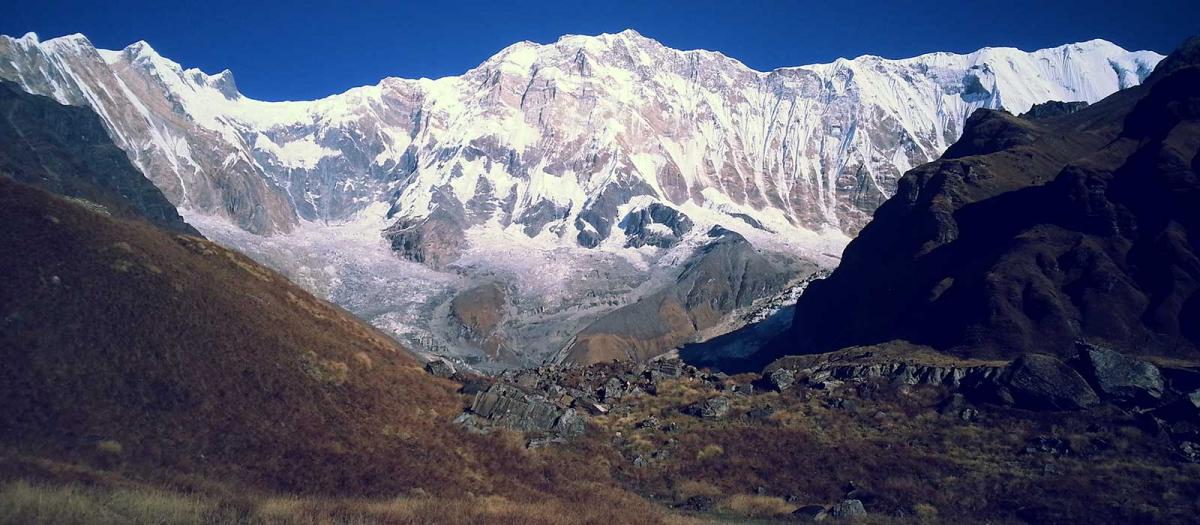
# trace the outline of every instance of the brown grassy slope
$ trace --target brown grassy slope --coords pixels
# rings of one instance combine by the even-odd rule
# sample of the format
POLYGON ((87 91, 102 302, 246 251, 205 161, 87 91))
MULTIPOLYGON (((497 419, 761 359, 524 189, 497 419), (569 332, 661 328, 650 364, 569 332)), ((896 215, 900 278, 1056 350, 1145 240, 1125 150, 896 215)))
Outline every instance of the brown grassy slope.
MULTIPOLYGON (((618 494, 603 467, 606 454, 586 448, 536 453, 525 451, 518 440, 471 435, 447 423, 463 406, 453 383, 432 378, 390 340, 335 307, 317 299, 245 257, 201 239, 168 234, 144 224, 109 218, 31 187, 0 179, 0 384, 0 446, 22 458, 44 458, 102 467, 135 479, 202 478, 261 491, 392 496, 416 487, 440 497, 500 495, 518 501, 551 498, 593 506, 603 520, 627 521, 632 508, 645 520, 649 506, 607 505, 599 494, 618 494)), ((21 459, 7 462, 11 477, 25 477, 21 459)))
POLYGON ((1144 425, 1144 418, 1108 408, 1085 413, 1038 413, 984 406, 967 422, 957 411, 938 411, 947 393, 940 388, 871 381, 814 389, 799 385, 783 391, 730 396, 731 414, 724 419, 702 419, 682 414, 681 407, 719 394, 703 380, 686 378, 661 382, 657 396, 643 398, 630 407, 618 407, 595 420, 627 458, 643 457, 644 467, 627 460, 616 469, 637 491, 677 505, 688 505, 693 496, 706 496, 715 510, 731 515, 783 515, 804 504, 830 505, 843 499, 851 489, 863 501, 872 523, 988 523, 992 524, 1193 523, 1200 508, 1200 465, 1181 460, 1168 436, 1144 425), (642 424, 653 416, 659 425, 642 424))

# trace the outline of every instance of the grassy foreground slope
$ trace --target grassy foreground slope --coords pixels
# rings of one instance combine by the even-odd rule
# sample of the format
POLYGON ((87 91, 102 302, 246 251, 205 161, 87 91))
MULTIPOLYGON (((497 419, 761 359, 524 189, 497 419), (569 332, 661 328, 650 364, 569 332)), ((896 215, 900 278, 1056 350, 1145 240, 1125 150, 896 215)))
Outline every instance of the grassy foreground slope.
MULTIPOLYGON (((407 352, 372 328, 245 257, 203 239, 165 232, 142 222, 115 219, 76 202, 0 177, 0 401, 0 474, 5 480, 5 512, 18 512, 20 494, 55 494, 18 481, 84 483, 92 497, 106 501, 126 489, 142 495, 152 486, 190 495, 248 522, 279 494, 306 495, 328 513, 350 496, 390 502, 399 495, 420 495, 415 508, 442 509, 447 521, 478 522, 486 512, 514 513, 516 522, 602 521, 645 522, 661 518, 653 506, 616 488, 608 478, 603 454, 589 453, 586 445, 567 451, 532 452, 503 435, 473 436, 447 423, 463 407, 456 384, 427 375, 407 352), (571 515, 548 521, 539 515, 570 507, 571 515)), ((42 499, 43 510, 68 510, 51 499, 42 499)), ((30 522, 29 515, 0 515, 6 522, 30 522)), ((49 516, 43 522, 70 521, 49 516)))

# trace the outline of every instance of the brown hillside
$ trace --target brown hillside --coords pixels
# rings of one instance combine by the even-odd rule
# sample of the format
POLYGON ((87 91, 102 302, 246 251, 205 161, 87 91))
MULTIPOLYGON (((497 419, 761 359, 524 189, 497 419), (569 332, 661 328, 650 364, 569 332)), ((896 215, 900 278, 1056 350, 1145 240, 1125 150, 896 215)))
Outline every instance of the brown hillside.
POLYGON ((0 179, 0 282, 0 452, 0 466, 27 465, 32 457, 105 469, 130 478, 160 480, 196 476, 260 490, 320 494, 389 497, 415 490, 451 498, 495 495, 517 501, 590 502, 580 520, 628 522, 630 513, 654 521, 650 506, 608 505, 605 498, 625 498, 596 463, 607 461, 585 444, 573 451, 529 452, 519 440, 469 434, 448 423, 464 406, 456 384, 429 376, 395 343, 339 309, 314 297, 243 256, 197 237, 170 234, 140 222, 113 219, 61 198, 7 179, 0 179))

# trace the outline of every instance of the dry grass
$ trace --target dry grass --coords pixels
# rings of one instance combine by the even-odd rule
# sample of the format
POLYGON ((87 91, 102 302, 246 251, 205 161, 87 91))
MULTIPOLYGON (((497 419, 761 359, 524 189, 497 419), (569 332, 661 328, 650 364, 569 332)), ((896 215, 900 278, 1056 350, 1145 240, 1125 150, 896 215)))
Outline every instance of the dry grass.
POLYGON ((742 494, 736 494, 720 502, 718 508, 725 511, 754 518, 776 518, 789 516, 798 507, 781 498, 773 496, 742 494))
POLYGON ((235 500, 195 494, 184 494, 144 488, 111 490, 74 484, 62 486, 39 485, 16 480, 0 487, 0 524, 7 525, 147 525, 170 524, 191 525, 316 525, 333 523, 347 525, 385 524, 408 525, 435 523, 451 525, 460 524, 536 525, 608 523, 625 524, 656 523, 684 525, 693 521, 677 516, 669 516, 625 495, 596 499, 605 503, 578 504, 550 498, 538 501, 515 501, 499 496, 471 497, 451 499, 422 496, 410 496, 388 499, 330 499, 294 497, 267 497, 256 500, 235 500))
POLYGON ((936 412, 938 404, 947 394, 942 389, 872 383, 861 386, 847 384, 832 391, 796 389, 785 392, 730 397, 734 408, 724 420, 703 420, 678 414, 681 405, 715 394, 694 381, 667 386, 665 399, 647 399, 630 408, 629 413, 605 419, 601 429, 622 434, 617 447, 637 446, 637 454, 644 456, 647 449, 664 451, 672 460, 635 468, 628 460, 616 466, 644 494, 669 494, 678 505, 695 495, 712 497, 725 514, 753 517, 752 499, 721 499, 722 495, 747 493, 763 486, 767 496, 801 504, 831 504, 844 498, 850 481, 858 487, 874 522, 925 523, 961 521, 1085 523, 1106 522, 1185 523, 1200 510, 1200 465, 1178 462, 1168 439, 1139 431, 1134 417, 1116 411, 1081 414, 1041 414, 987 407, 973 423, 936 412), (1038 438, 1061 440, 1072 451, 1066 455, 1025 451, 1038 438), (674 431, 636 427, 635 422, 651 414, 676 426, 674 431), (746 415, 751 409, 768 405, 775 409, 771 415, 757 420, 746 415), (854 404, 836 405, 838 399, 851 400, 854 404))
MULTIPOLYGON (((40 497, 84 498, 102 522, 123 486, 84 497, 69 484, 117 477, 186 494, 213 484, 223 493, 291 494, 304 498, 304 505, 280 504, 329 518, 332 513, 410 515, 387 522, 425 521, 434 512, 465 522, 551 522, 534 515, 568 515, 592 522, 628 523, 660 519, 658 507, 620 488, 610 475, 615 451, 599 442, 584 440, 567 449, 529 452, 520 436, 504 433, 478 437, 448 423, 464 406, 455 383, 429 376, 403 348, 371 327, 244 256, 203 239, 166 233, 143 223, 99 215, 73 203, 0 177, 0 220, 7 234, 0 237, 0 266, 5 272, 0 309, 6 316, 0 338, 0 479, 41 480, 67 491, 39 490, 40 497), (433 501, 389 499, 416 491, 433 501), (345 498, 378 498, 351 505, 345 498)), ((245 514, 257 507, 235 502, 231 505, 245 514)), ((221 511, 232 504, 222 495, 216 508, 221 511)), ((32 491, 14 486, 14 499, 32 491)), ((26 496, 22 509, 42 500, 26 496)))

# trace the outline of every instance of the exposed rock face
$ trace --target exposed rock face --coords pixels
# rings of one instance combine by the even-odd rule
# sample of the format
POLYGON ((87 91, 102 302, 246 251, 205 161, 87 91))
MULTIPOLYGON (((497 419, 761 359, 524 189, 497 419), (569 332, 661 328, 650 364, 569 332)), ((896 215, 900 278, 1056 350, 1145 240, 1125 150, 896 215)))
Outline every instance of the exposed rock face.
POLYGON ((495 283, 487 283, 469 289, 457 295, 450 303, 450 316, 463 326, 463 335, 473 343, 478 345, 492 357, 499 357, 501 353, 508 352, 507 343, 500 328, 504 317, 506 296, 505 291, 495 283))
POLYGON ((583 329, 560 357, 572 363, 587 364, 616 360, 644 361, 675 348, 688 341, 700 331, 713 326, 735 309, 750 307, 756 300, 764 298, 783 288, 788 279, 787 273, 756 250, 739 234, 715 227, 709 234, 713 238, 685 263, 675 282, 639 301, 611 312, 583 329))
POLYGON ((1099 403, 1100 399, 1079 373, 1062 361, 1046 355, 1029 354, 1016 359, 1006 372, 1004 383, 1017 406, 1037 410, 1076 410, 1090 407, 1099 403))
POLYGON ((455 375, 457 371, 455 366, 449 361, 443 358, 436 358, 426 363, 425 370, 430 374, 438 377, 449 378, 455 375))
POLYGON ((529 394, 513 386, 501 383, 497 383, 487 390, 476 394, 469 412, 459 417, 456 422, 476 431, 485 431, 492 426, 498 426, 522 432, 539 433, 552 433, 560 437, 572 437, 583 433, 586 428, 586 420, 570 408, 561 408, 543 397, 529 394))
POLYGON ((717 419, 724 418, 730 412, 730 403, 728 398, 722 396, 718 396, 694 404, 684 408, 683 412, 696 417, 707 419, 717 419))
POLYGON ((150 181, 130 163, 125 153, 112 143, 101 121, 90 109, 62 105, 49 98, 26 93, 13 83, 0 80, 0 174, 54 193, 83 200, 103 208, 106 212, 119 217, 143 219, 157 226, 180 233, 200 234, 182 219, 176 209, 150 181))
POLYGON ((531 237, 554 225, 584 246, 597 246, 618 222, 617 208, 639 194, 676 204, 719 197, 721 211, 765 223, 768 209, 787 218, 779 224, 857 232, 906 168, 935 158, 958 134, 966 117, 980 107, 1023 110, 1046 100, 1094 100, 1141 81, 1161 56, 1148 52, 1129 52, 1099 39, 1030 53, 1008 48, 988 48, 964 56, 937 52, 904 61, 871 56, 759 73, 717 52, 673 50, 630 30, 618 34, 564 37, 547 46, 521 41, 462 75, 433 81, 391 78, 318 101, 275 103, 250 100, 238 92, 231 72, 210 75, 172 63, 141 41, 120 51, 97 50, 81 34, 40 42, 35 35, 0 39, 0 76, 65 103, 94 106, 130 158, 177 204, 228 216, 247 229, 265 232, 291 229, 299 218, 330 220, 345 218, 377 199, 396 203, 403 218, 425 216, 432 190, 450 183, 463 206, 471 201, 524 225, 531 237), (475 180, 489 181, 482 193, 475 180))
POLYGON ((775 390, 780 391, 786 390, 793 385, 795 381, 794 372, 784 368, 779 368, 768 374, 768 379, 771 385, 775 390))
POLYGON ((1185 60, 1200 41, 1192 40, 1141 87, 1128 89, 1068 116, 1035 122, 984 109, 972 115, 961 141, 949 149, 941 160, 911 171, 901 180, 897 194, 878 210, 873 221, 846 249, 841 266, 827 279, 813 283, 798 302, 792 332, 764 355, 817 352, 901 338, 964 356, 1008 357, 1037 350, 1070 358, 1077 338, 1105 341, 1118 350, 1161 355, 1197 355, 1200 320, 1200 267, 1196 266, 1200 225, 1200 110, 1200 65, 1185 60))
POLYGON ((1021 114, 1020 117, 1029 120, 1038 120, 1069 115, 1089 106, 1086 101, 1065 102, 1059 101, 1049 101, 1042 103, 1033 105, 1027 112, 1021 114))
POLYGON ((654 203, 639 210, 631 212, 625 216, 620 225, 627 237, 626 247, 639 247, 648 245, 663 248, 671 248, 680 242, 684 234, 691 230, 692 222, 686 215, 668 206, 658 203, 654 203))
POLYGON ((233 84, 229 72, 213 76, 185 69, 163 58, 142 41, 119 52, 98 50, 81 34, 40 42, 31 34, 19 39, 0 37, 0 78, 14 82, 27 92, 48 96, 63 104, 91 107, 99 116, 114 143, 128 154, 129 160, 155 184, 176 207, 225 215, 249 231, 264 233, 290 230, 296 223, 296 213, 283 187, 288 178, 285 168, 267 174, 264 159, 256 159, 247 140, 226 124, 226 117, 212 114, 212 100, 224 101, 233 84))
POLYGON ((1081 344, 1079 359, 1084 374, 1102 395, 1122 404, 1134 404, 1149 405, 1162 397, 1165 387, 1164 379, 1158 368, 1152 364, 1125 356, 1117 352, 1102 347, 1081 344))
POLYGON ((493 359, 475 343, 460 344, 459 324, 446 322, 444 302, 483 279, 501 281, 510 293, 509 338, 523 341, 508 364, 541 362, 573 339, 603 358, 654 355, 727 325, 711 319, 747 298, 770 294, 745 281, 729 291, 672 284, 713 225, 737 231, 756 247, 829 267, 846 240, 895 189, 900 172, 935 157, 960 134, 966 117, 979 108, 1025 109, 1043 100, 1092 100, 1141 81, 1160 56, 1094 41, 1028 53, 1012 49, 987 49, 967 55, 937 53, 898 62, 870 56, 760 73, 716 52, 673 50, 629 30, 615 35, 565 37, 551 44, 517 43, 460 76, 431 80, 385 79, 379 83, 311 102, 264 102, 242 96, 229 72, 212 75, 171 62, 142 41, 118 52, 97 50, 80 34, 41 42, 34 36, 0 39, 0 77, 65 103, 94 107, 116 142, 170 200, 216 239, 269 263, 420 350, 484 360, 493 359), (639 301, 636 312, 662 325, 616 341, 607 329, 580 333, 611 313, 617 327, 630 324, 616 309, 639 301), (398 256, 433 267, 442 274, 376 275, 402 267, 374 260, 380 230, 398 256), (528 262, 554 260, 560 267, 539 273, 528 262), (321 238, 349 226, 359 230, 348 238, 321 238), (228 221, 257 234, 292 232, 267 238, 229 228, 228 221), (630 236, 619 226, 632 213, 630 236), (467 282, 446 284, 451 273, 467 282))
POLYGON ((864 505, 860 500, 854 499, 846 499, 832 506, 829 511, 829 515, 837 519, 853 519, 862 517, 867 515, 864 505))

